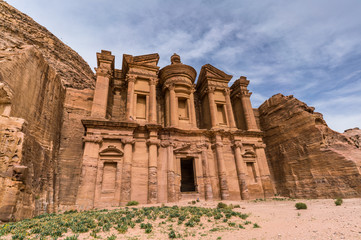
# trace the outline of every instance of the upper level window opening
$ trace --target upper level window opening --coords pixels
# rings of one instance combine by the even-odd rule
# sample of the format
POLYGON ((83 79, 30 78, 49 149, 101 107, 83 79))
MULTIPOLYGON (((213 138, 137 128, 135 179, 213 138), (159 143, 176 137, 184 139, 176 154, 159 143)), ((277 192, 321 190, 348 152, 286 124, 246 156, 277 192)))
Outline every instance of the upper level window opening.
POLYGON ((225 125, 227 124, 225 111, 224 104, 217 104, 217 119, 219 124, 221 125, 225 125))
POLYGON ((137 94, 137 98, 136 111, 136 119, 146 119, 146 95, 137 94))
POLYGON ((189 118, 189 116, 188 103, 186 98, 178 98, 178 111, 179 119, 184 120, 190 119, 189 118))

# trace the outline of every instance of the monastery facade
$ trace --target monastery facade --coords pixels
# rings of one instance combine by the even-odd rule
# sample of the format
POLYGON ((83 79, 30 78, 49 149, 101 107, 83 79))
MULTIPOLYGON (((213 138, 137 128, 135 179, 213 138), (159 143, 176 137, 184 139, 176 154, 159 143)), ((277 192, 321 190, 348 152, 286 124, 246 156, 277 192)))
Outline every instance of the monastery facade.
POLYGON ((245 77, 241 77, 228 87, 231 76, 209 64, 203 66, 195 84, 197 74, 194 68, 181 63, 180 57, 175 54, 171 57, 171 64, 161 69, 157 65, 160 55, 152 54, 139 56, 123 55, 122 70, 114 69, 114 57, 111 52, 103 50, 97 54, 96 84, 90 117, 84 118, 82 122, 85 129, 81 179, 76 200, 76 204, 79 209, 88 209, 123 205, 132 199, 141 203, 158 203, 175 202, 184 199, 219 200, 234 200, 269 197, 273 195, 274 191, 264 149, 265 145, 262 140, 262 132, 258 126, 250 100, 251 93, 247 89, 249 82, 245 77))

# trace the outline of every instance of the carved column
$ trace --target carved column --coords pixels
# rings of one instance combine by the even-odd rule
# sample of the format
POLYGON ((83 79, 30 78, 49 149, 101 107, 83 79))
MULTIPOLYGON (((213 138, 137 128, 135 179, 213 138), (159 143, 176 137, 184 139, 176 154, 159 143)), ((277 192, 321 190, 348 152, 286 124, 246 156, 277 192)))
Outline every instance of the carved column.
POLYGON ((80 210, 88 210, 94 208, 95 188, 97 176, 97 172, 98 158, 100 146, 102 142, 101 136, 88 135, 83 137, 84 145, 85 143, 82 164, 82 168, 80 184, 78 190, 76 204, 80 210))
POLYGON ((234 145, 234 151, 236 163, 236 168, 239 185, 241 196, 241 197, 243 200, 247 200, 249 199, 249 195, 248 188, 246 180, 246 175, 247 167, 244 161, 243 160, 241 153, 242 143, 240 142, 235 142, 234 145))
POLYGON ((106 118, 107 110, 108 98, 109 92, 109 88, 111 77, 111 70, 104 68, 95 68, 96 72, 97 79, 96 82, 96 87, 94 92, 94 96, 92 106, 91 116, 93 117, 102 118, 106 118))
POLYGON ((158 79, 157 78, 153 78, 151 79, 150 80, 150 95, 149 104, 150 108, 149 115, 149 121, 152 123, 157 123, 157 119, 156 104, 156 85, 158 81, 158 79))
POLYGON ((177 102, 176 101, 175 88, 174 84, 169 84, 168 87, 169 91, 170 103, 170 122, 171 126, 178 126, 177 102))
POLYGON ((158 148, 158 147, 160 143, 160 140, 156 139, 151 139, 147 140, 147 142, 148 147, 149 146, 148 167, 148 203, 156 203, 158 198, 157 170, 158 148))
POLYGON ((114 98, 113 103, 112 118, 115 119, 120 120, 121 112, 120 106, 121 104, 121 89, 119 88, 115 88, 113 98, 114 98))
POLYGON ((242 93, 240 97, 241 99, 244 112, 245 119, 247 127, 247 130, 251 131, 252 130, 259 130, 257 125, 253 110, 250 99, 251 94, 248 90, 243 92, 242 93))
POLYGON ((167 148, 167 186, 168 198, 168 202, 175 202, 179 200, 177 198, 176 200, 177 193, 176 195, 175 182, 175 168, 173 152, 174 143, 173 143, 169 141, 165 141, 161 143, 161 145, 162 147, 167 148))
POLYGON ((126 120, 133 120, 135 119, 134 114, 134 86, 136 78, 136 76, 134 75, 127 74, 126 79, 126 80, 128 84, 127 95, 126 114, 126 120))
POLYGON ((229 123, 229 127, 233 128, 237 128, 236 127, 232 106, 230 98, 230 90, 229 88, 225 88, 225 93, 226 107, 228 118, 229 123))
POLYGON ((207 151, 209 147, 209 145, 208 143, 204 143, 197 146, 197 147, 201 148, 202 167, 203 173, 204 182, 205 200, 213 200, 213 192, 210 178, 209 173, 209 166, 208 162, 207 151))
POLYGON ((269 197, 273 196, 275 192, 274 187, 271 180, 270 173, 265 153, 264 148, 265 148, 265 144, 261 143, 259 143, 254 145, 257 157, 257 161, 259 169, 259 172, 265 197, 269 197))
POLYGON ((214 94, 215 88, 213 87, 208 87, 207 91, 208 93, 208 97, 211 119, 211 124, 212 128, 217 126, 217 115, 216 117, 217 111, 216 106, 214 98, 214 94))
POLYGON ((193 86, 192 87, 190 95, 190 114, 192 127, 196 128, 197 126, 196 116, 195 112, 194 95, 195 90, 193 86))
POLYGON ((133 150, 133 145, 135 141, 132 137, 122 138, 122 142, 124 146, 124 159, 122 171, 121 192, 121 203, 125 204, 126 203, 131 200, 131 177, 133 150))
POLYGON ((215 147, 216 152, 218 169, 219 181, 220 185, 221 199, 223 200, 227 200, 229 196, 228 182, 227 177, 225 164, 223 154, 223 145, 221 142, 220 136, 216 136, 216 142, 213 146, 214 149, 215 147))

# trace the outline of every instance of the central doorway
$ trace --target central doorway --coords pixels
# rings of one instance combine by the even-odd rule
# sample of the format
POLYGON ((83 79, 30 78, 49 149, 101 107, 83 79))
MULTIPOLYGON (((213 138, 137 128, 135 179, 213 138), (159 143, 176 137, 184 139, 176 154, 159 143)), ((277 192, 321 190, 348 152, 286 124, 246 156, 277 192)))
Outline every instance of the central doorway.
POLYGON ((181 159, 181 192, 194 192, 196 189, 195 185, 194 168, 194 158, 185 158, 181 159))

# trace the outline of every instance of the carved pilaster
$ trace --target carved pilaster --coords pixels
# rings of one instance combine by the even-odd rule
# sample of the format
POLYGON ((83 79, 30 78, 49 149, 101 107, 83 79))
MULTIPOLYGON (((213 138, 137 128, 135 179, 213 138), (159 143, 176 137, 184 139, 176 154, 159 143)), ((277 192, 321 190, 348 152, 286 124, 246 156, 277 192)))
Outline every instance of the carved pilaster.
POLYGON ((220 136, 217 136, 217 142, 215 142, 212 146, 212 148, 214 148, 216 152, 218 168, 219 181, 220 185, 221 199, 223 200, 227 200, 229 196, 228 182, 227 177, 225 164, 223 154, 223 143, 220 142, 220 136))
POLYGON ((148 154, 148 203, 156 203, 158 198, 158 194, 157 171, 158 154, 157 153, 158 147, 160 144, 160 140, 158 139, 148 139, 146 142, 148 146, 149 149, 148 154))
POLYGON ((206 91, 208 95, 209 106, 211 118, 211 127, 213 128, 217 126, 217 120, 216 113, 217 111, 215 102, 214 97, 215 87, 211 87, 209 86, 206 90, 206 91))
POLYGON ((178 145, 174 142, 169 140, 166 140, 161 142, 161 147, 166 148, 167 148, 167 184, 168 198, 168 202, 173 202, 178 201, 176 191, 175 185, 176 181, 175 182, 176 177, 175 170, 174 156, 173 147, 175 147, 178 145))
POLYGON ((121 193, 121 202, 124 204, 131 200, 131 171, 132 165, 133 149, 133 145, 136 141, 131 137, 126 137, 121 140, 124 145, 124 159, 122 171, 121 193))
POLYGON ((247 179, 247 167, 244 161, 243 160, 241 153, 241 148, 242 150, 243 144, 239 141, 235 141, 233 146, 234 150, 236 164, 236 168, 239 185, 240 190, 241 198, 245 200, 249 199, 249 194, 248 187, 246 179, 247 179))
POLYGON ((149 105, 149 121, 153 123, 156 123, 157 121, 156 102, 156 85, 158 82, 158 78, 150 78, 149 82, 150 84, 150 88, 149 105))
POLYGON ((209 167, 207 153, 209 146, 209 144, 207 143, 201 143, 196 145, 198 149, 202 150, 201 151, 202 163, 202 167, 204 182, 205 199, 208 200, 213 200, 213 192, 210 178, 209 171, 209 167))
POLYGON ((132 74, 127 74, 126 78, 126 82, 128 83, 127 95, 126 114, 126 119, 129 120, 134 120, 134 85, 136 80, 136 76, 132 74))

